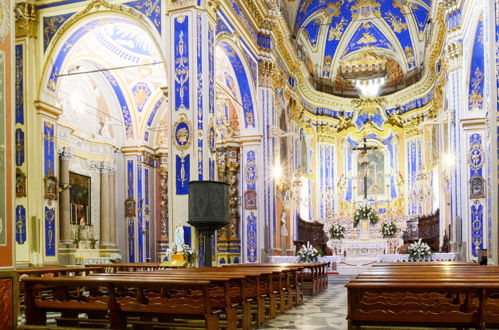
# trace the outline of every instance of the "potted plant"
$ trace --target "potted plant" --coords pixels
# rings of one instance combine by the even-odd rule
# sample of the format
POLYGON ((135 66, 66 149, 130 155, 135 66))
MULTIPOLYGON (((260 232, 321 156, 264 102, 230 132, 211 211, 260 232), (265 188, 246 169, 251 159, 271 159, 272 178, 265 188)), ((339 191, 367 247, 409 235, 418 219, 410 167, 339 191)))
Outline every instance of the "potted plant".
POLYGON ((428 260, 431 256, 432 252, 433 253, 427 243, 423 242, 419 238, 418 242, 412 243, 409 247, 407 251, 409 255, 409 260, 412 261, 423 261, 428 260))
POLYGON ((396 234, 397 230, 397 226, 393 223, 383 223, 382 228, 381 227, 383 238, 393 238, 396 234))
POLYGON ((90 247, 91 249, 95 249, 96 248, 96 244, 98 240, 95 237, 95 231, 93 227, 89 230, 89 238, 88 238, 90 243, 90 247))
POLYGON ((298 256, 299 262, 307 263, 316 262, 318 261, 318 250, 316 249, 307 241, 307 244, 301 247, 297 254, 298 256))
POLYGON ((79 248, 79 242, 81 241, 80 234, 80 226, 77 224, 76 224, 72 226, 72 243, 74 244, 75 248, 79 248))
POLYGON ((372 224, 373 225, 377 223, 379 219, 378 218, 375 211, 372 207, 368 206, 363 206, 356 210, 354 216, 354 223, 353 221, 354 229, 358 225, 361 219, 368 219, 371 225, 372 224))

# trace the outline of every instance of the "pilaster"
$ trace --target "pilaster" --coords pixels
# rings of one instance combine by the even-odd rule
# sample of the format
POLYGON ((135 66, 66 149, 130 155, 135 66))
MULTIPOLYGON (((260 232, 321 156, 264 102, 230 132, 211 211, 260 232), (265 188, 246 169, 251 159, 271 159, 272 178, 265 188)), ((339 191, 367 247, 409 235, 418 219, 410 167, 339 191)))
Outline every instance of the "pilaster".
MULTIPOLYGON (((173 232, 177 226, 187 226, 188 214, 188 183, 192 180, 215 180, 214 131, 214 64, 215 13, 218 5, 216 1, 181 1, 170 4, 169 14, 171 37, 170 49, 174 50, 169 63, 172 74, 170 82, 171 90, 169 103, 172 105, 170 121, 172 125, 172 138, 169 145, 168 184, 169 217, 170 221, 168 232, 173 232)), ((196 232, 193 228, 191 237, 194 247, 197 245, 196 232)))

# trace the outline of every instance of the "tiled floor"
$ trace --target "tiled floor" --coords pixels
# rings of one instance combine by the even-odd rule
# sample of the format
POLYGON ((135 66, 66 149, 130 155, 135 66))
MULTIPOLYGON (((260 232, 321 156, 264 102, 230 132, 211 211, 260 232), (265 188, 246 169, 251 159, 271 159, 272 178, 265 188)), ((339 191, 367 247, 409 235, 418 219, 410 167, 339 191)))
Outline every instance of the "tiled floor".
POLYGON ((343 284, 332 284, 330 283, 327 290, 313 297, 305 297, 305 301, 303 305, 292 309, 263 326, 262 329, 281 329, 334 330, 343 330, 347 329, 346 312, 347 314, 347 291, 343 284))

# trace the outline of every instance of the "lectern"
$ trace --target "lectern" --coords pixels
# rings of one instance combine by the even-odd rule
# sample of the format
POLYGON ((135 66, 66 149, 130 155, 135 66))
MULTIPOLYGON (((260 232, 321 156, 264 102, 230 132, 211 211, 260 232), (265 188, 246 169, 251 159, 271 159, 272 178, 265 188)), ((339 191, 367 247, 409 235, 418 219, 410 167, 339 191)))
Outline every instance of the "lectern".
POLYGON ((212 252, 211 236, 216 230, 229 224, 229 185, 223 182, 213 181, 191 181, 189 184, 189 197, 188 204, 189 210, 188 223, 196 228, 200 232, 203 237, 204 245, 204 266, 208 267, 212 267, 212 261, 211 250, 212 252))

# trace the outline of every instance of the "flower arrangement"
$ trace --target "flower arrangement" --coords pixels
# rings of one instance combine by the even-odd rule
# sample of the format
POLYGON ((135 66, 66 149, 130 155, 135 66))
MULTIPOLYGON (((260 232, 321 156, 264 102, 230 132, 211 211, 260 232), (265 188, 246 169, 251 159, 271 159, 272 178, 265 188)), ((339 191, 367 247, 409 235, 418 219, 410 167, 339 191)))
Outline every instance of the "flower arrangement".
POLYGON ((80 224, 75 224, 73 225, 72 226, 72 242, 75 246, 75 248, 78 248, 81 240, 80 234, 81 236, 81 229, 79 225, 80 224))
POLYGON ((418 242, 412 243, 409 247, 407 251, 409 255, 409 260, 411 261, 415 261, 424 260, 430 257, 433 252, 431 250, 427 243, 423 242, 419 238, 418 242))
POLYGON ((397 231, 397 226, 393 223, 383 223, 381 230, 382 232, 383 238, 390 238, 394 237, 397 231))
POLYGON ((345 227, 344 227, 339 224, 333 224, 330 229, 329 232, 331 240, 332 239, 340 239, 344 238, 345 227))
POLYGON ((90 227, 90 229, 88 231, 88 239, 90 243, 90 247, 93 249, 95 249, 98 239, 95 238, 95 229, 94 227, 90 227))
POLYGON ((191 247, 189 245, 185 244, 182 247, 182 252, 185 258, 190 262, 193 255, 193 251, 191 247))
POLYGON ((358 225, 361 219, 369 219, 370 223, 374 225, 379 221, 378 216, 377 216, 375 211, 372 207, 368 206, 363 206, 355 211, 354 218, 354 229, 358 225))
POLYGON ((319 256, 318 250, 313 247, 310 243, 311 242, 307 242, 307 244, 302 246, 300 250, 299 250, 297 254, 298 256, 299 262, 305 262, 303 263, 310 262, 317 262, 318 260, 318 254, 319 256))

